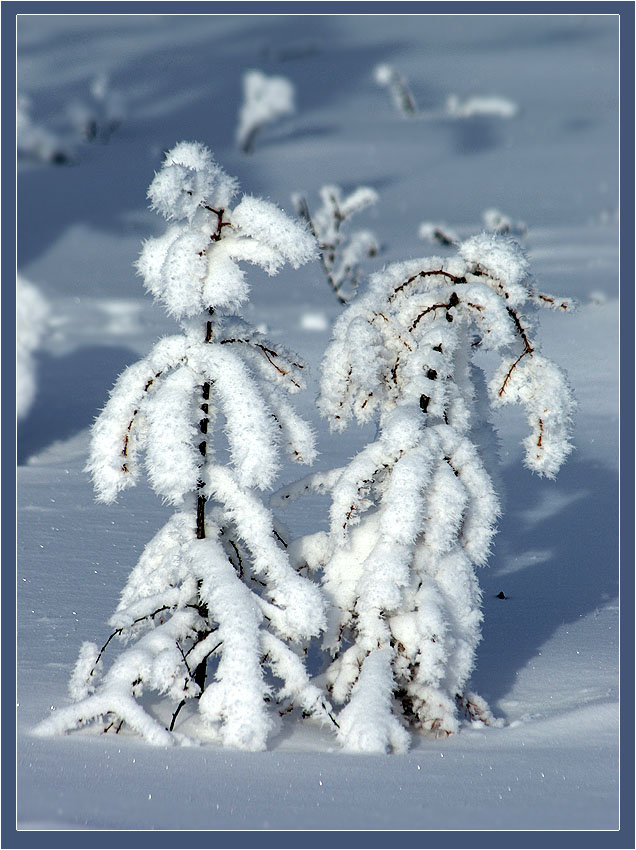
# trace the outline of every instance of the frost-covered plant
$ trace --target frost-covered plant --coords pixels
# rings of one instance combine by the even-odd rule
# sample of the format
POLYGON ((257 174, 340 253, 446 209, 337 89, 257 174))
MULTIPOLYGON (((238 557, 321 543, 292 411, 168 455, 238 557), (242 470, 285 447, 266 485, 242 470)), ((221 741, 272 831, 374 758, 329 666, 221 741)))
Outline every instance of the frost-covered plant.
POLYGON ((395 106, 402 115, 409 118, 414 116, 417 112, 417 105, 406 80, 394 67, 388 64, 379 64, 374 70, 374 78, 377 84, 389 90, 392 99, 395 106))
POLYGON ((455 230, 440 222, 439 223, 426 221, 421 223, 418 230, 419 237, 425 241, 440 245, 447 247, 459 244, 460 238, 455 230))
POLYGON ((17 274, 16 281, 16 410, 18 419, 23 418, 31 409, 36 393, 36 368, 34 355, 46 334, 47 317, 49 309, 46 299, 36 286, 17 274))
POLYGON ((378 199, 376 191, 370 187, 363 186, 359 187, 346 196, 338 185, 325 185, 319 190, 321 205, 312 216, 306 198, 300 194, 293 194, 292 201, 298 214, 307 222, 319 245, 321 262, 329 285, 342 305, 348 303, 355 294, 361 277, 360 263, 366 258, 377 255, 379 248, 375 235, 367 229, 348 233, 345 225, 350 217, 376 203, 378 199))
POLYGON ((75 102, 70 108, 70 118, 84 140, 91 142, 98 141, 108 142, 111 136, 120 125, 124 117, 124 107, 122 95, 112 88, 108 76, 100 73, 92 82, 89 89, 90 97, 89 102, 75 102))
POLYGON ((88 465, 100 501, 109 503, 140 479, 142 453, 150 486, 177 511, 146 547, 127 582, 110 624, 114 632, 99 651, 95 644, 84 644, 69 688, 76 703, 58 710, 40 726, 40 733, 62 732, 93 721, 118 731, 123 723, 154 744, 170 744, 181 707, 195 698, 201 718, 229 746, 253 750, 263 749, 275 715, 266 705, 274 702, 325 718, 329 712, 317 687, 309 682, 303 661, 302 642, 321 631, 326 617, 320 589, 291 566, 284 541, 258 491, 270 487, 276 476, 281 449, 297 462, 311 462, 315 453, 313 431, 296 413, 286 396, 303 388, 305 368, 297 357, 268 340, 235 314, 248 297, 248 285, 239 262, 255 263, 273 276, 286 262, 295 268, 316 256, 315 240, 306 229, 269 202, 245 194, 236 206, 230 206, 238 187, 201 144, 182 142, 168 152, 147 193, 154 208, 172 223, 163 235, 146 241, 136 266, 148 289, 182 325, 182 334, 160 339, 145 358, 123 371, 93 429, 88 465), (164 694, 172 707, 162 721, 139 702, 143 692, 164 694), (109 643, 116 636, 126 645, 103 675, 101 666, 109 643), (215 456, 215 443, 230 454, 225 466, 215 456), (267 681, 265 667, 274 675, 267 681))
POLYGON ((236 138, 240 148, 245 154, 253 151, 255 137, 265 125, 275 122, 280 118, 295 113, 295 90, 291 81, 282 76, 267 76, 259 70, 250 70, 243 75, 243 102, 240 110, 236 138))
POLYGON ((509 217, 496 208, 488 208, 482 212, 482 219, 485 229, 492 233, 507 234, 518 236, 524 236, 527 232, 527 225, 521 221, 514 221, 509 217))
POLYGON ((480 591, 474 569, 486 562, 499 510, 498 500, 474 439, 477 404, 473 355, 478 347, 499 353, 499 364, 489 379, 487 393, 492 408, 518 402, 525 408, 531 432, 524 442, 526 467, 552 479, 570 451, 572 397, 563 373, 536 348, 525 312, 535 304, 566 310, 569 304, 530 289, 527 262, 518 245, 501 237, 483 234, 462 243, 453 259, 425 258, 391 265, 371 277, 368 287, 339 318, 324 359, 319 407, 334 431, 341 431, 354 417, 359 423, 378 422, 378 436, 343 468, 310 477, 277 495, 280 502, 311 489, 331 493, 330 533, 305 537, 296 544, 298 562, 324 568, 324 588, 332 604, 324 645, 334 658, 325 675, 333 701, 345 705, 338 717, 340 740, 347 749, 364 751, 404 750, 408 745, 408 724, 445 735, 457 731, 460 712, 489 723, 493 718, 484 701, 466 689, 480 636, 480 591))

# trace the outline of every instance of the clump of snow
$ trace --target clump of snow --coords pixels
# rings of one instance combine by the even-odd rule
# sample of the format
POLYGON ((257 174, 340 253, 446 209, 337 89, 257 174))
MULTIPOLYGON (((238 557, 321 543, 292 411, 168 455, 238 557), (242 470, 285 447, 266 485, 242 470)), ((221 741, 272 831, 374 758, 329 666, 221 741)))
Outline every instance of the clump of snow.
POLYGON ((303 330, 320 332, 327 330, 329 326, 329 322, 326 316, 323 312, 309 312, 303 313, 300 320, 300 326, 303 330))

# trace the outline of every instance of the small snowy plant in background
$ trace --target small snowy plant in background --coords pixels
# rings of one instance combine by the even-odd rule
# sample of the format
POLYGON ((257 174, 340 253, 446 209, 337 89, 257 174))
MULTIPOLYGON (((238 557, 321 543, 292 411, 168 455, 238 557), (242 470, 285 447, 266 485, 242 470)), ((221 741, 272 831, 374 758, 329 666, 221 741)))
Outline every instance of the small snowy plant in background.
POLYGON ((446 99, 446 116, 457 119, 463 119, 477 117, 496 117, 504 119, 514 118, 518 112, 518 105, 505 98, 498 96, 471 96, 462 100, 458 95, 452 94, 446 99))
MULTIPOLYGON (((489 233, 514 236, 518 238, 527 235, 527 225, 522 221, 515 221, 496 208, 487 208, 481 213, 481 218, 484 229, 489 233)), ((445 247, 456 247, 461 243, 461 238, 457 231, 444 223, 425 221, 420 224, 418 230, 418 236, 424 241, 445 247)))
POLYGON ((536 304, 567 311, 569 303, 530 289, 527 261, 518 245, 502 237, 486 234, 462 242, 454 258, 434 257, 393 264, 371 277, 368 287, 339 317, 323 362, 319 407, 333 430, 340 431, 352 420, 378 423, 378 436, 343 468, 314 475, 276 494, 277 504, 309 491, 331 493, 330 532, 306 536, 294 544, 296 563, 324 569, 324 589, 331 603, 324 645, 333 659, 325 674, 331 700, 344 706, 338 717, 338 735, 344 747, 352 751, 404 751, 409 744, 408 725, 442 735, 457 732, 461 715, 493 723, 487 704, 467 688, 480 636, 481 604, 475 568, 486 563, 500 506, 476 443, 479 380, 473 358, 478 347, 498 353, 499 361, 486 387, 492 408, 514 403, 524 406, 531 432, 524 441, 526 467, 552 479, 570 451, 572 397, 563 372, 537 349, 526 312, 536 304))
POLYGON ((115 131, 120 125, 124 117, 124 105, 122 95, 113 89, 107 75, 101 74, 92 81, 89 91, 90 97, 88 101, 73 103, 69 109, 70 119, 83 140, 90 142, 98 141, 104 143, 108 142, 115 131))
POLYGON ((515 221, 496 208, 487 208, 482 213, 482 220, 486 230, 493 233, 514 235, 519 237, 527 235, 527 225, 522 221, 515 221))
POLYGON ((37 384, 34 354, 40 346, 47 333, 47 320, 49 309, 46 299, 35 285, 18 275, 16 279, 16 410, 18 419, 25 417, 31 408, 36 395, 37 384))
POLYGON ((237 315, 249 292, 241 261, 256 264, 273 276, 286 262, 295 268, 317 256, 315 241, 304 225, 289 218, 273 204, 248 195, 232 206, 238 187, 202 144, 182 142, 168 152, 147 193, 154 209, 171 222, 163 236, 146 241, 137 265, 146 287, 181 324, 182 334, 160 339, 145 358, 123 371, 93 429, 88 466, 100 501, 110 503, 142 477, 142 455, 149 484, 163 500, 175 506, 175 513, 146 547, 125 586, 110 625, 113 631, 102 647, 84 643, 69 687, 74 703, 55 712, 38 727, 41 734, 61 733, 94 721, 103 731, 133 730, 153 744, 170 744, 188 712, 179 713, 192 700, 201 720, 227 746, 251 750, 263 750, 277 715, 293 707, 329 721, 330 709, 304 669, 303 642, 319 634, 326 620, 319 587, 293 569, 286 551, 287 544, 259 493, 275 480, 282 450, 294 461, 311 463, 315 454, 313 433, 292 407, 287 396, 303 388, 305 367, 298 357, 266 339, 237 315), (165 697, 165 706, 152 711, 139 700, 148 691, 165 697), (226 465, 215 457, 215 445, 230 455, 226 465), (108 667, 115 637, 124 644, 108 667))
POLYGON ((379 64, 374 70, 374 78, 376 83, 382 87, 389 90, 392 100, 397 110, 405 117, 409 118, 414 116, 417 112, 417 105, 406 80, 395 68, 388 64, 379 64))
POLYGON ((442 223, 438 223, 426 221, 421 223, 418 230, 419 238, 425 241, 446 247, 455 246, 460 243, 460 238, 455 230, 442 223))
POLYGON ((306 197, 299 193, 292 195, 292 201, 297 212, 307 223, 318 241, 321 263, 329 285, 341 304, 347 304, 355 294, 362 274, 360 264, 366 258, 376 256, 380 248, 373 233, 367 229, 348 233, 345 225, 352 216, 375 204, 378 199, 376 190, 362 185, 346 196, 338 185, 324 185, 320 190, 321 205, 312 216, 306 197))
POLYGON ((236 136, 238 147, 245 153, 252 153, 255 139, 263 127, 295 112, 295 89, 290 80, 282 76, 269 77, 259 70, 248 70, 243 77, 243 101, 239 114, 239 119, 236 136))

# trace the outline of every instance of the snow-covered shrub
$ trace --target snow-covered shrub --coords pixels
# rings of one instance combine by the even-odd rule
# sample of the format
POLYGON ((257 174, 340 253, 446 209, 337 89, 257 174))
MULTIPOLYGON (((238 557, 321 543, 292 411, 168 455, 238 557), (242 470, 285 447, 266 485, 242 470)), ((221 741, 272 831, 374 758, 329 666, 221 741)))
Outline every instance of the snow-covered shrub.
POLYGON ((120 125, 124 117, 124 105, 122 95, 112 88, 108 76, 100 73, 92 82, 89 89, 90 97, 88 101, 76 102, 72 104, 69 110, 71 120, 80 136, 85 140, 91 142, 99 141, 104 143, 108 142, 111 136, 120 125))
POLYGON ((319 588, 292 568, 284 540, 257 491, 270 487, 277 473, 281 450, 297 462, 311 462, 315 454, 313 433, 286 398, 303 387, 305 368, 297 356, 270 342, 236 314, 249 292, 241 262, 255 263, 273 276, 286 262, 295 268, 317 256, 315 240, 305 227, 265 200, 249 196, 230 206, 238 187, 202 144, 182 142, 168 152, 147 193, 153 208, 171 222, 164 235, 146 241, 137 264, 147 289, 180 321, 183 333, 159 340, 146 357, 123 371, 94 427, 88 465, 100 501, 110 503, 142 477, 142 454, 150 486, 177 511, 146 547, 130 575, 110 624, 114 632, 99 652, 94 644, 84 645, 71 684, 72 705, 58 710, 38 727, 41 733, 59 733, 93 721, 117 732, 123 723, 152 743, 169 744, 182 705, 195 698, 201 718, 229 746, 253 750, 264 749, 274 716, 267 703, 294 706, 326 719, 329 711, 318 688, 310 683, 303 662, 302 641, 319 634, 325 623, 324 603, 319 588), (169 703, 161 720, 138 701, 145 691, 163 695, 169 703), (103 675, 102 665, 109 642, 116 636, 126 645, 103 675), (223 465, 215 456, 215 445, 229 452, 230 464, 223 465), (275 679, 266 680, 265 667, 275 679))
POLYGON ((402 115, 406 117, 413 117, 417 112, 417 105, 406 80, 393 66, 384 63, 377 66, 374 70, 374 78, 377 84, 389 90, 392 99, 395 106, 402 115))
POLYGON ((496 208, 487 208, 482 213, 482 219, 485 229, 492 233, 507 234, 518 236, 524 236, 527 232, 527 225, 521 221, 514 221, 509 217, 496 208))
POLYGON ((236 136, 237 144, 244 153, 249 153, 253 150, 255 137, 262 128, 284 116, 293 114, 295 110, 295 90, 291 81, 282 76, 267 76, 259 70, 250 70, 243 75, 243 101, 239 114, 239 120, 236 136))
POLYGON ((36 370, 34 355, 46 334, 48 307, 47 301, 36 286, 17 274, 16 281, 16 410, 18 419, 23 418, 30 410, 36 395, 36 370))
POLYGON ((292 201, 298 214, 307 222, 319 245, 321 262, 329 285, 342 305, 348 303, 355 294, 361 275, 360 264, 365 258, 377 255, 379 248, 375 235, 369 230, 361 230, 350 233, 343 227, 351 216, 376 203, 379 197, 374 189, 364 186, 359 187, 346 196, 338 185, 324 185, 320 190, 321 205, 312 216, 306 198, 300 194, 293 194, 292 201))
POLYGON ((55 133, 36 121, 32 114, 33 106, 30 98, 25 95, 20 95, 17 100, 16 115, 16 143, 18 156, 38 161, 60 165, 70 163, 73 158, 73 152, 67 143, 55 133))
POLYGON ((332 604, 324 645, 334 658, 325 675, 333 702, 345 705, 338 717, 340 741, 347 749, 363 751, 405 750, 409 724, 440 734, 456 732, 460 713, 492 723, 488 705, 466 689, 480 638, 481 606, 475 568, 486 563, 499 511, 498 500, 474 439, 478 404, 473 356, 478 347, 498 353, 499 363, 488 381, 488 397, 492 408, 518 402, 526 411, 531 433, 524 441, 526 467, 552 479, 570 451, 572 397, 563 373, 536 348, 525 311, 535 303, 566 311, 570 304, 531 290, 527 262, 518 245, 502 237, 484 234, 462 242, 454 258, 425 258, 391 265, 371 277, 368 288, 340 316, 324 359, 319 406, 334 431, 340 431, 352 420, 378 423, 378 436, 343 468, 314 475, 276 494, 280 504, 309 490, 331 493, 330 533, 310 535, 294 544, 297 563, 324 569, 324 588, 332 604))

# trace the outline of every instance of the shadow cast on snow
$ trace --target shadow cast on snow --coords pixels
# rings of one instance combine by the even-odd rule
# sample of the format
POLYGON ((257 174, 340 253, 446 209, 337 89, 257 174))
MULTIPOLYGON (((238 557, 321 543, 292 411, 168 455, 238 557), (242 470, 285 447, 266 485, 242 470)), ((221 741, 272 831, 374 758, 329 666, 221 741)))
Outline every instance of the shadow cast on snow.
POLYGON ((477 667, 473 677, 473 685, 493 704, 508 693, 514 684, 517 672, 524 668, 560 626, 575 622, 618 597, 618 476, 615 471, 572 458, 561 472, 556 482, 546 481, 509 467, 504 473, 504 483, 507 493, 508 511, 501 520, 490 566, 478 573, 484 599, 483 639, 478 650, 477 667), (497 598, 502 590, 507 599, 497 598))
POLYGON ((40 353, 37 358, 37 374, 38 390, 35 402, 25 419, 20 421, 18 428, 17 463, 21 466, 32 456, 56 441, 68 439, 91 424, 107 400, 106 387, 112 386, 116 378, 128 364, 138 359, 138 354, 127 348, 111 346, 84 347, 64 356, 44 356, 40 353))

